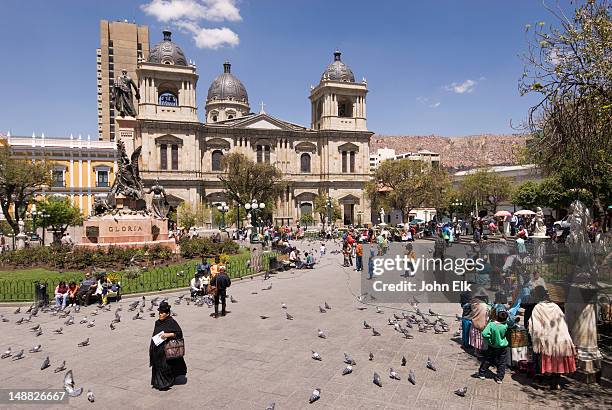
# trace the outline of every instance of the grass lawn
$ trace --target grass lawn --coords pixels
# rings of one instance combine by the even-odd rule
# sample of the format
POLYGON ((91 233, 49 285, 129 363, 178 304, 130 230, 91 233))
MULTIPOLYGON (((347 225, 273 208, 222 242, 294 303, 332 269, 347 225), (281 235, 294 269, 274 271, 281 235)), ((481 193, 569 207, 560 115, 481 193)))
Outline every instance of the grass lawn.
MULTIPOLYGON (((196 267, 200 260, 196 259, 167 266, 152 267, 141 269, 127 269, 121 272, 108 272, 110 277, 114 277, 113 281, 121 284, 122 293, 126 294, 188 287, 189 283, 195 272, 196 267)), ((27 269, 4 271, 0 271, 0 302, 33 300, 35 292, 35 281, 47 282, 47 292, 51 301, 56 284, 62 280, 80 282, 84 276, 84 271, 61 272, 53 271, 42 268, 27 269)), ((231 256, 226 264, 229 276, 234 279, 256 273, 253 268, 249 266, 250 252, 244 248, 240 253, 231 256)), ((266 254, 260 264, 262 270, 268 269, 270 257, 266 254)))

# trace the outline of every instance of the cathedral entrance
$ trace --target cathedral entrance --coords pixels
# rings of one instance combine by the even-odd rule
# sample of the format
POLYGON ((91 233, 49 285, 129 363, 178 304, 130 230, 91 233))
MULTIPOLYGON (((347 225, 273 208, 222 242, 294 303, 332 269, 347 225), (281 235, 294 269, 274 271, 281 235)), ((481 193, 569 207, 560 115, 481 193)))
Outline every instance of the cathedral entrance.
POLYGON ((354 223, 354 204, 344 204, 343 221, 344 225, 353 225, 354 223))

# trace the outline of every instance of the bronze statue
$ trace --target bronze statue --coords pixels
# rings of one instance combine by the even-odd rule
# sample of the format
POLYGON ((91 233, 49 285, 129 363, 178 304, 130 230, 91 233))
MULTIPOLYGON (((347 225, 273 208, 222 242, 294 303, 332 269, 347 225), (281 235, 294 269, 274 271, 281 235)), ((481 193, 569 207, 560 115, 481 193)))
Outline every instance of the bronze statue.
POLYGON ((159 182, 159 178, 156 178, 155 184, 150 188, 149 193, 153 194, 151 201, 151 211, 155 217, 161 219, 165 219, 167 215, 168 209, 169 204, 167 200, 165 191, 163 187, 159 182))
POLYGON ((135 91, 135 97, 138 101, 140 99, 139 90, 133 80, 127 75, 127 70, 122 68, 122 75, 117 77, 114 82, 112 99, 113 101, 113 105, 121 117, 129 116, 136 117, 137 113, 133 103, 132 92, 132 86, 135 91))
POLYGON ((111 207, 115 207, 115 197, 120 194, 128 198, 135 200, 142 200, 144 196, 143 184, 139 174, 138 163, 140 154, 142 147, 136 148, 132 154, 130 159, 128 159, 124 144, 121 140, 117 140, 117 145, 119 157, 118 160, 118 169, 112 186, 108 196, 108 202, 111 207))

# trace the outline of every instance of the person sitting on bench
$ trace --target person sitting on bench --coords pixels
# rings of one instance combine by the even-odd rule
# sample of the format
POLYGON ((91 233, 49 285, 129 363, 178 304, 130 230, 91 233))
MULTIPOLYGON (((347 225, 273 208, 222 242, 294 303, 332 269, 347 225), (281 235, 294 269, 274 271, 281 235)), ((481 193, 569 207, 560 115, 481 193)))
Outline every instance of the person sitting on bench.
POLYGON ((307 252, 305 254, 305 259, 304 268, 311 269, 313 268, 315 263, 313 258, 312 255, 307 252))
POLYGON ((81 282, 77 296, 78 304, 86 306, 89 304, 91 296, 96 292, 97 288, 97 279, 93 278, 90 272, 85 272, 85 279, 81 282))

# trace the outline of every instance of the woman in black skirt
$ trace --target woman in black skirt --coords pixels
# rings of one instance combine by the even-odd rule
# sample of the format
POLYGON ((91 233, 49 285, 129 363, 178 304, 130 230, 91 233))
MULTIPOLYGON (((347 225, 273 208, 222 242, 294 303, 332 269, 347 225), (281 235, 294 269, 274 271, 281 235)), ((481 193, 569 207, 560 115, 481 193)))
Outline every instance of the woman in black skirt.
POLYGON ((170 306, 165 300, 158 306, 159 318, 155 323, 153 337, 163 331, 161 338, 165 341, 158 346, 151 340, 149 353, 150 359, 150 365, 152 368, 152 376, 151 381, 152 387, 161 390, 168 390, 174 383, 177 376, 182 375, 186 375, 187 371, 186 364, 183 357, 166 360, 164 346, 169 339, 183 339, 182 331, 179 325, 170 315, 170 306))

